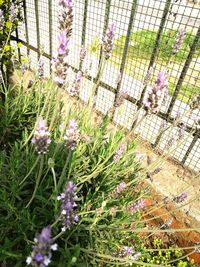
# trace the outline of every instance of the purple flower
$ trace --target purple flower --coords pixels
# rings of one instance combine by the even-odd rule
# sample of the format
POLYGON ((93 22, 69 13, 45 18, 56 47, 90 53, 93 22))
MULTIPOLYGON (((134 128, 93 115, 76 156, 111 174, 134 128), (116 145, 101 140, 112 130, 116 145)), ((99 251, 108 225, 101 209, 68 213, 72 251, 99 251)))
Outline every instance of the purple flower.
POLYGON ((132 247, 124 246, 121 251, 121 256, 128 257, 132 256, 132 255, 134 251, 132 247))
POLYGON ((59 11, 59 27, 60 31, 64 31, 67 38, 69 38, 70 37, 72 33, 73 15, 73 1, 71 0, 60 0, 59 3, 60 10, 59 11))
POLYGON ((77 122, 75 120, 71 120, 69 123, 68 128, 66 131, 65 136, 64 134, 64 139, 66 143, 67 148, 71 150, 75 150, 76 147, 80 140, 80 133, 79 131, 77 122))
POLYGON ((182 192, 181 194, 173 198, 173 201, 176 203, 180 203, 184 201, 188 196, 189 195, 185 192, 182 192))
POLYGON ((130 204, 126 207, 126 211, 132 213, 138 212, 139 211, 143 209, 146 205, 145 200, 143 199, 141 199, 132 204, 130 204))
POLYGON ((20 9, 21 7, 19 3, 12 3, 15 1, 12 1, 10 6, 9 13, 10 13, 9 16, 9 20, 13 23, 15 23, 16 22, 21 10, 20 9))
POLYGON ((48 147, 51 142, 51 139, 49 138, 50 134, 47 127, 46 126, 46 121, 42 119, 41 118, 38 122, 34 135, 34 136, 31 141, 35 146, 36 150, 38 153, 39 154, 46 154, 48 150, 48 147))
POLYGON ((53 251, 57 250, 57 244, 53 244, 53 240, 51 237, 51 226, 44 227, 40 234, 38 234, 34 240, 34 243, 33 250, 30 256, 26 258, 26 263, 34 267, 44 267, 48 266, 51 261, 52 253, 51 251, 53 251))
POLYGON ((185 134, 186 126, 184 122, 180 122, 178 125, 178 141, 182 140, 184 138, 185 134))
POLYGON ((118 256, 123 258, 127 258, 131 260, 138 260, 141 255, 141 253, 139 252, 135 252, 133 248, 128 246, 123 246, 125 247, 122 247, 118 254, 118 256))
POLYGON ((40 57, 38 64, 38 79, 41 80, 44 78, 44 62, 40 57))
POLYGON ((117 162, 121 159, 127 148, 127 145, 126 144, 122 144, 115 153, 114 157, 113 158, 114 161, 117 162))
POLYGON ((168 76, 166 70, 167 69, 163 69, 163 70, 159 72, 157 77, 156 84, 158 88, 159 89, 161 90, 166 87, 166 86, 168 82, 168 76))
POLYGON ((112 53, 112 51, 114 44, 114 39, 115 35, 116 27, 115 23, 111 23, 108 27, 107 32, 106 30, 106 34, 103 40, 103 50, 105 59, 108 60, 110 57, 112 53))
POLYGON ((4 19, 3 12, 0 8, 0 30, 2 30, 4 25, 4 19))
POLYGON ((132 260, 137 260, 141 257, 141 253, 139 252, 135 252, 131 257, 132 260))
POLYGON ((168 138, 168 140, 167 141, 164 149, 166 150, 170 149, 174 144, 175 146, 175 144, 177 140, 176 139, 176 135, 174 134, 172 134, 172 136, 168 138))
POLYGON ((176 35, 174 43, 172 48, 173 50, 172 49, 173 54, 179 53, 177 52, 179 51, 184 39, 186 32, 185 30, 181 30, 179 31, 178 31, 177 35, 176 35))
POLYGON ((83 61, 85 59, 87 52, 86 48, 83 46, 82 45, 80 52, 80 60, 83 61))
POLYGON ((65 32, 63 31, 64 32, 60 32, 58 36, 58 44, 59 42, 58 51, 58 56, 68 55, 69 50, 68 47, 69 40, 66 36, 65 32))
POLYGON ((114 106, 117 107, 121 106, 124 102, 124 101, 128 95, 127 90, 120 90, 117 95, 116 98, 114 106))
POLYGON ((79 96, 80 86, 81 86, 82 72, 80 71, 79 70, 76 74, 71 87, 69 91, 69 93, 71 96, 75 96, 77 97, 79 96))
POLYGON ((143 103, 149 113, 157 113, 159 110, 161 106, 167 90, 168 84, 168 76, 166 71, 165 69, 161 71, 160 71, 155 82, 155 85, 148 90, 146 95, 144 98, 143 103))
POLYGON ((73 7, 73 1, 71 0, 59 0, 59 5, 64 7, 71 8, 73 7))
POLYGON ((54 73, 54 80, 58 86, 62 87, 65 83, 68 69, 66 59, 69 53, 69 36, 70 38, 72 32, 73 14, 73 1, 71 0, 60 0, 59 3, 59 9, 60 7, 59 14, 59 26, 60 32, 58 36, 58 43, 59 41, 57 53, 58 52, 57 58, 53 60, 52 65, 52 69, 54 73))
POLYGON ((62 231, 64 231, 67 229, 69 229, 75 224, 79 221, 79 218, 75 210, 75 209, 77 205, 76 203, 77 199, 77 195, 75 191, 77 188, 73 181, 69 181, 66 186, 65 191, 58 196, 57 198, 60 202, 61 200, 61 213, 63 226, 62 231))
POLYGON ((128 185, 124 182, 121 182, 113 191, 108 194, 108 198, 115 198, 119 196, 119 194, 120 194, 125 191, 125 190, 127 186, 128 185))
POLYGON ((52 69, 54 73, 54 80, 58 86, 63 86, 65 82, 67 74, 67 70, 68 68, 66 63, 66 59, 68 55, 69 51, 69 40, 66 36, 65 32, 64 31, 59 33, 58 38, 59 44, 58 42, 57 56, 56 58, 52 60, 52 69))

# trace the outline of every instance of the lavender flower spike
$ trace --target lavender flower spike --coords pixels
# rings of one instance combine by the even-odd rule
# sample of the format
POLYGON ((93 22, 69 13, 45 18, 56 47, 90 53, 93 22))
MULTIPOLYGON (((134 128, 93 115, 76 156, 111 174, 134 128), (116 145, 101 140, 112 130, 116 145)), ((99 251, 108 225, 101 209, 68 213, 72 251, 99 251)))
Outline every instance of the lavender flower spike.
MULTIPOLYGON (((118 256, 123 258, 127 258, 131 260, 138 260, 141 255, 141 253, 139 252, 135 252, 133 248, 131 247, 126 246, 122 247, 118 254, 118 256)), ((131 263, 130 264, 131 266, 131 263)))
POLYGON ((19 6, 15 4, 12 2, 10 6, 9 14, 10 12, 9 16, 9 20, 14 23, 17 19, 17 17, 20 12, 19 6))
POLYGON ((173 201, 177 203, 180 203, 184 201, 188 196, 189 195, 185 192, 182 192, 181 194, 173 198, 173 201))
POLYGON ((59 3, 60 10, 59 11, 59 28, 60 30, 65 32, 66 37, 68 38, 70 37, 72 33, 73 15, 73 1, 71 0, 60 0, 59 3))
POLYGON ((81 86, 82 72, 80 71, 78 71, 75 76, 73 83, 69 91, 69 93, 71 96, 75 96, 77 97, 79 96, 80 86, 81 86))
POLYGON ((3 12, 0 8, 0 32, 3 28, 4 24, 4 19, 3 12))
POLYGON ((83 61, 85 58, 87 54, 87 51, 85 47, 83 45, 80 50, 80 61, 83 61))
POLYGON ((58 56, 68 55, 69 50, 68 47, 69 40, 66 36, 65 32, 63 31, 59 33, 58 38, 59 45, 58 46, 58 56))
POLYGON ((179 53, 177 52, 179 51, 184 39, 186 32, 185 30, 180 30, 177 34, 172 48, 174 49, 172 50, 173 54, 179 53))
POLYGON ((67 128, 66 132, 64 136, 64 139, 66 143, 67 148, 73 151, 76 147, 80 140, 80 135, 77 122, 75 120, 71 120, 69 123, 68 130, 67 128))
POLYGON ((52 69, 54 73, 54 80, 57 84, 59 86, 63 86, 65 82, 67 74, 67 70, 66 57, 68 56, 69 52, 69 40, 66 36, 65 32, 63 31, 64 32, 60 32, 58 36, 58 41, 57 58, 52 60, 52 69))
POLYGON ((145 201, 142 199, 138 200, 136 203, 130 204, 126 207, 126 211, 132 213, 133 213, 137 212, 143 209, 146 205, 145 201))
POLYGON ((115 153, 114 157, 113 158, 114 162, 118 162, 122 157, 127 148, 127 145, 126 144, 122 144, 115 153))
POLYGON ((67 68, 66 59, 67 55, 68 57, 69 51, 69 36, 70 38, 72 32, 73 14, 73 1, 71 0, 59 0, 59 8, 60 6, 59 13, 59 26, 60 32, 58 36, 58 41, 59 41, 57 58, 53 60, 52 65, 52 69, 54 73, 54 80, 57 84, 60 87, 64 85, 66 80, 68 66, 67 68))
POLYGON ((166 70, 164 69, 158 73, 157 79, 155 82, 154 86, 150 88, 147 92, 146 96, 144 98, 143 103, 149 113, 157 113, 161 107, 162 103, 168 89, 168 75, 166 70))
POLYGON ((118 197, 118 195, 124 192, 127 186, 128 185, 124 182, 121 182, 113 191, 109 193, 108 198, 114 198, 118 197))
POLYGON ((49 138, 50 134, 47 127, 46 126, 46 121, 42 119, 41 118, 38 122, 34 135, 34 136, 31 141, 35 146, 36 150, 38 153, 39 154, 46 154, 48 150, 48 147, 51 142, 51 139, 49 138))
POLYGON ((77 205, 76 203, 77 199, 77 195, 75 191, 77 188, 73 181, 69 181, 66 186, 66 188, 64 192, 60 194, 57 198, 60 202, 61 200, 61 211, 63 226, 62 231, 64 231, 67 229, 69 229, 80 220, 75 210, 75 208, 77 205))
POLYGON ((53 240, 51 237, 51 226, 44 227, 40 234, 38 234, 34 240, 34 243, 33 250, 30 256, 26 258, 26 263, 34 267, 44 267, 48 266, 51 261, 52 254, 52 250, 53 251, 57 250, 57 244, 53 244, 53 240))
POLYGON ((69 9, 73 7, 73 1, 71 0, 59 0, 59 5, 63 5, 61 6, 65 7, 69 9))
POLYGON ((40 58, 38 64, 38 79, 41 80, 44 78, 44 60, 43 62, 42 58, 40 58))
POLYGON ((118 94, 117 95, 116 100, 114 106, 117 107, 121 106, 124 102, 124 101, 128 95, 127 90, 120 90, 118 94))
POLYGON ((108 60, 110 57, 112 53, 112 51, 114 44, 114 39, 115 35, 116 27, 115 23, 111 23, 108 27, 107 32, 106 30, 106 34, 103 40, 103 50, 105 59, 108 60))

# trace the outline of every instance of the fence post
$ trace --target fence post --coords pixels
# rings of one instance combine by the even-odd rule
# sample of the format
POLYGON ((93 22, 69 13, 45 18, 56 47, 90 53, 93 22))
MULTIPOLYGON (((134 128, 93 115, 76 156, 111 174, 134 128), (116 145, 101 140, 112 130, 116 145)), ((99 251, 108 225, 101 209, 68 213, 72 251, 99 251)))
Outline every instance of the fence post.
MULTIPOLYGON (((52 60, 52 55, 53 57, 52 52, 52 0, 48 0, 48 5, 49 21, 49 53, 52 60)), ((50 65, 50 73, 52 72, 51 67, 50 65)))
MULTIPOLYGON (((84 46, 85 46, 86 32, 87 15, 88 9, 88 0, 85 0, 84 5, 84 15, 82 29, 82 34, 81 45, 84 46)), ((80 59, 79 67, 80 71, 82 68, 82 62, 80 59)))
POLYGON ((187 158, 195 145, 200 135, 200 132, 196 131, 196 133, 195 133, 192 141, 183 158, 181 162, 183 163, 181 164, 185 164, 185 163, 187 159, 187 158))
MULTIPOLYGON (((132 6, 131 13, 129 21, 129 23, 126 36, 124 47, 122 56, 122 60, 120 66, 120 72, 121 78, 117 86, 117 90, 115 91, 119 92, 121 84, 125 66, 126 60, 128 49, 129 44, 130 40, 131 33, 134 21, 134 19, 136 12, 138 1, 136 0, 134 0, 132 6)), ((117 93, 115 96, 115 100, 117 95, 117 93)))
MULTIPOLYGON (((158 53, 159 49, 159 44, 161 36, 163 32, 164 28, 168 13, 170 9, 171 4, 171 0, 167 0, 165 6, 162 17, 158 32, 155 44, 153 51, 151 55, 150 62, 148 68, 148 70, 152 67, 154 63, 158 53)), ((146 86, 145 86, 142 91, 140 99, 141 104, 142 103, 146 89, 146 86)))
MULTIPOLYGON (((19 47, 17 44, 18 57, 20 64, 21 62, 21 52, 19 47)), ((19 38, 18 29, 17 27, 15 31, 16 35, 16 39, 18 40, 19 38)))
POLYGON ((177 84, 175 89, 167 112, 168 116, 168 118, 171 114, 174 104, 179 93, 183 82, 186 75, 188 69, 193 58, 193 56, 196 50, 198 43, 198 42, 200 38, 200 27, 199 27, 193 43, 187 58, 185 62, 185 64, 183 68, 177 84))
MULTIPOLYGON (((193 56, 197 47, 200 36, 200 27, 199 27, 193 43, 187 58, 185 62, 185 64, 183 68, 180 76, 175 89, 170 103, 167 111, 166 121, 169 121, 170 116, 176 100, 181 88, 183 82, 188 69, 193 58, 193 56)), ((153 145, 154 147, 157 146, 161 139, 162 135, 161 133, 156 139, 155 143, 153 145)), ((184 157, 185 158, 184 161, 187 159, 184 157)), ((187 155, 187 152, 186 153, 187 155)))
POLYGON ((28 46, 27 47, 27 55, 31 54, 30 53, 29 44, 29 35, 28 30, 27 15, 26 2, 27 1, 23 0, 23 6, 24 16, 25 30, 26 42, 28 46))
MULTIPOLYGON (((103 36, 105 35, 108 25, 109 16, 110 12, 111 0, 106 0, 106 6, 104 18, 103 36)), ((101 47, 99 59, 99 67, 100 65, 102 60, 103 52, 102 47, 101 47)), ((97 75, 96 80, 100 79, 99 78, 100 72, 98 72, 97 75)), ((98 88, 97 86, 95 93, 96 95, 98 88)))
POLYGON ((39 28, 40 30, 39 25, 39 13, 38 0, 33 1, 35 2, 35 9, 36 25, 36 30, 37 40, 38 56, 38 61, 40 57, 40 35, 39 28))

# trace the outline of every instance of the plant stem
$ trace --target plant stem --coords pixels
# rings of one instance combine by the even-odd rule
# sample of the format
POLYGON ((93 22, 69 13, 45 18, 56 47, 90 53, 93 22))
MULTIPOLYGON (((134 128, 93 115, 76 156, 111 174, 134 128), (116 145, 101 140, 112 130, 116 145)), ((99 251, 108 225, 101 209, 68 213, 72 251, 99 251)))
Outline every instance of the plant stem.
POLYGON ((28 173, 22 181, 21 181, 19 185, 23 184, 25 181, 29 176, 32 172, 36 166, 38 162, 41 158, 41 156, 39 155, 36 160, 32 167, 28 173))
POLYGON ((57 183, 55 171, 53 167, 51 169, 53 177, 55 190, 55 191, 57 195, 57 183))
POLYGON ((55 221, 52 225, 51 223, 51 227, 54 227, 60 220, 61 216, 59 216, 55 221))
POLYGON ((32 202, 36 194, 41 178, 43 169, 44 161, 44 155, 42 155, 41 158, 39 171, 36 181, 36 183, 33 194, 30 200, 26 206, 25 208, 28 208, 29 206, 32 202))
POLYGON ((61 232, 54 237, 53 240, 55 240, 62 236, 62 235, 65 233, 61 231, 61 232))
POLYGON ((59 192, 62 185, 64 181, 65 176, 67 167, 71 159, 73 153, 70 149, 64 166, 60 177, 59 179, 57 188, 58 192, 59 192))

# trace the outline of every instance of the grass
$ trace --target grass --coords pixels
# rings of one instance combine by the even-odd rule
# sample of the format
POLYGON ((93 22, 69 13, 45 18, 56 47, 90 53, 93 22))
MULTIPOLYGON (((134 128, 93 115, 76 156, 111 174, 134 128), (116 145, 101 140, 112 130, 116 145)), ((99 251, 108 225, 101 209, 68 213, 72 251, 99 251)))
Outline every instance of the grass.
MULTIPOLYGON (((128 49, 125 68, 125 73, 138 79, 143 81, 145 74, 145 69, 147 69, 148 64, 154 48, 157 36, 157 31, 142 30, 135 32, 131 33, 129 46, 128 49)), ((184 41, 178 53, 174 57, 172 54, 172 47, 177 31, 170 30, 165 31, 161 38, 159 45, 159 51, 156 62, 157 66, 157 69, 159 69, 159 65, 166 66, 170 58, 171 62, 172 70, 180 69, 179 65, 183 65, 187 57, 191 47, 194 40, 194 36, 189 33, 186 33, 184 41)), ((196 94, 200 92, 200 83, 194 86, 195 82, 192 77, 194 73, 198 75, 198 70, 196 70, 194 65, 193 69, 189 69, 184 81, 183 85, 181 87, 177 98, 182 101, 186 103, 190 100, 190 98, 196 94)), ((110 62, 116 66, 120 65, 126 37, 123 35, 116 40, 112 58, 111 58, 110 62)), ((174 74, 171 74, 169 84, 169 94, 172 96, 177 83, 177 79, 174 74)), ((200 57, 200 41, 194 54, 194 57, 200 57)))
MULTIPOLYGON (((147 59, 149 60, 153 52, 157 36, 157 32, 148 30, 143 30, 131 33, 129 46, 127 56, 128 59, 138 58, 147 59)), ((172 48, 177 31, 171 30, 166 30, 163 34, 159 43, 159 51, 158 60, 160 61, 162 60, 165 64, 169 58, 173 56, 172 53, 172 48)), ((190 33, 186 33, 184 40, 178 53, 173 57, 173 61, 176 62, 183 63, 187 57, 194 40, 194 36, 190 33)), ((121 55, 123 52, 126 36, 122 35, 116 41, 115 45, 114 54, 121 55)), ((194 54, 194 57, 200 57, 200 41, 194 54)))

